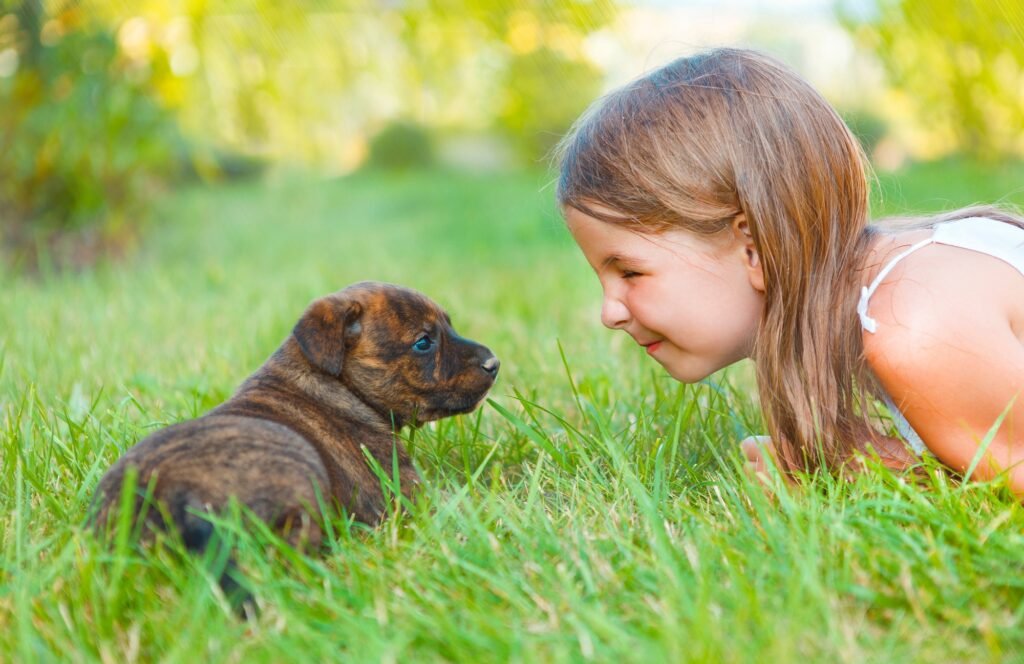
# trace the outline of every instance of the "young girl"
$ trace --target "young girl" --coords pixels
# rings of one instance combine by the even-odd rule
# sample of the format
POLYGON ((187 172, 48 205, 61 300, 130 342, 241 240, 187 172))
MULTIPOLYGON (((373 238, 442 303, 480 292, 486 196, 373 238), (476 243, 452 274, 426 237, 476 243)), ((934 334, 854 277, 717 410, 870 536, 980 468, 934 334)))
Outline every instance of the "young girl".
POLYGON ((784 469, 839 470, 857 453, 877 454, 891 467, 904 467, 929 452, 958 473, 966 471, 984 441, 987 445, 973 476, 987 479, 1005 471, 1015 493, 1024 494, 1024 304, 1024 220, 992 207, 976 207, 929 218, 888 220, 869 226, 866 162, 858 142, 828 103, 797 75, 770 57, 744 50, 720 49, 675 61, 604 97, 588 110, 561 144, 557 193, 568 227, 603 286, 602 324, 626 332, 678 380, 692 383, 744 357, 753 358, 769 436, 743 442, 752 466, 763 469, 763 451, 773 455, 784 469), (887 437, 871 424, 875 396, 887 404, 904 441, 887 437))

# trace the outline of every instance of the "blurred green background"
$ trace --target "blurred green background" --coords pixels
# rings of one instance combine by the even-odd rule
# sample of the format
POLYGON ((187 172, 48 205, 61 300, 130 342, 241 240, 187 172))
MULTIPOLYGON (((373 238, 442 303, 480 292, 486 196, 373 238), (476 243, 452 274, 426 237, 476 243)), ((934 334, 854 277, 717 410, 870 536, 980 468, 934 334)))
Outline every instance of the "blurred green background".
POLYGON ((881 173, 950 158, 989 166, 1016 161, 1024 151, 1024 5, 1018 0, 770 0, 613 2, 609 0, 307 0, 283 3, 270 0, 196 0, 123 2, 112 0, 0 0, 0 227, 6 264, 24 272, 48 266, 85 268, 106 256, 121 256, 136 246, 157 197, 197 181, 213 182, 299 171, 311 177, 344 175, 360 168, 489 172, 544 168, 549 150, 583 108, 600 93, 678 55, 717 44, 739 44, 772 52, 804 74, 837 105, 863 140, 881 173))

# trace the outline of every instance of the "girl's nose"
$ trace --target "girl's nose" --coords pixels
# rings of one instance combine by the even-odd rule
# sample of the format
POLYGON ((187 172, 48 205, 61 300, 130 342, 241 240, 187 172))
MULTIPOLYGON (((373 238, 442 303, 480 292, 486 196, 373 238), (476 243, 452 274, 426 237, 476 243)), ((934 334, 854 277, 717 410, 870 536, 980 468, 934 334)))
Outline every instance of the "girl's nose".
POLYGON ((619 329, 623 328, 628 324, 630 317, 628 308, 617 298, 611 297, 606 294, 602 303, 601 320, 603 325, 610 329, 619 329))

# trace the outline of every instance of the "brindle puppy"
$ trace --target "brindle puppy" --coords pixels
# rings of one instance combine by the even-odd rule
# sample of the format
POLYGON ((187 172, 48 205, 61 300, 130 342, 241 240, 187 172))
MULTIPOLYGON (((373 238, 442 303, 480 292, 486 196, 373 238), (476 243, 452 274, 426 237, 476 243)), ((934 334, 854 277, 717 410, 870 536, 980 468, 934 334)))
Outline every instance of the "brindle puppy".
POLYGON ((132 447, 101 479, 95 499, 97 522, 102 527, 117 509, 126 472, 133 467, 137 473, 136 513, 144 508, 142 495, 149 486, 159 510, 150 509, 143 518, 156 528, 176 527, 189 549, 204 550, 213 530, 201 513, 221 511, 233 496, 292 542, 316 548, 320 545, 318 498, 336 508, 343 508, 361 521, 374 524, 385 516, 386 502, 379 480, 364 458, 363 447, 391 478, 394 453, 402 492, 407 495, 419 479, 395 432, 404 425, 415 425, 475 409, 495 381, 499 362, 488 348, 455 334, 447 314, 428 298, 412 290, 384 283, 362 282, 313 302, 278 351, 224 403, 201 417, 159 430, 132 447))

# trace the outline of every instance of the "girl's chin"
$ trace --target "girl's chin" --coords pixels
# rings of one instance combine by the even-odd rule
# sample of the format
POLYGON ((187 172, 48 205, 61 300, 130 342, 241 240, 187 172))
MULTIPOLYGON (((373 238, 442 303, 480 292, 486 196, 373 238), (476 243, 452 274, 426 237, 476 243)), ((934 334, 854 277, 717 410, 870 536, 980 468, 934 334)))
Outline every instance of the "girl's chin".
POLYGON ((659 364, 663 366, 672 378, 682 383, 691 384, 699 382, 711 375, 715 371, 710 371, 684 363, 672 362, 663 362, 659 360, 659 364))
POLYGON ((706 378, 709 374, 691 374, 687 373, 683 374, 669 370, 669 373, 671 377, 680 382, 686 384, 695 384, 706 378))

